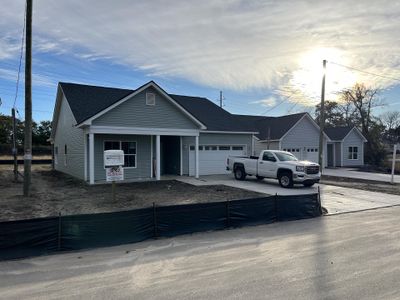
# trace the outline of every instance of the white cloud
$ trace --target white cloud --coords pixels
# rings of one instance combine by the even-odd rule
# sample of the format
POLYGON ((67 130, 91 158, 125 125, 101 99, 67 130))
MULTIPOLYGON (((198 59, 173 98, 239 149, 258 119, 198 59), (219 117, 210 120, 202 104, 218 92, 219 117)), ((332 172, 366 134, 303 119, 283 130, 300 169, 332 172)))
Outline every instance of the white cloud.
MULTIPOLYGON (((116 1, 80 0, 62 1, 43 0, 34 2, 34 33, 35 49, 44 52, 69 53, 87 60, 108 59, 145 72, 151 76, 181 78, 200 84, 220 89, 244 90, 249 89, 284 89, 288 92, 278 92, 282 96, 292 95, 291 100, 311 105, 318 98, 320 91, 320 74, 314 65, 310 66, 304 58, 308 53, 315 53, 315 62, 319 66, 325 54, 314 49, 334 49, 339 63, 351 65, 370 72, 400 77, 400 17, 400 5, 394 0, 375 1, 371 0, 350 2, 346 0, 328 1, 244 1, 240 0, 170 1, 116 1)), ((24 1, 7 0, 0 13, 0 33, 5 36, 18 37, 21 29, 24 1)), ((363 81, 370 85, 386 87, 394 85, 395 81, 353 72, 344 73, 355 78, 343 81, 341 67, 328 65, 327 90, 333 92, 348 82, 363 81)), ((18 39, 0 39, 0 61, 18 51, 18 39)))
POLYGON ((275 98, 271 96, 272 97, 268 97, 268 98, 255 101, 250 102, 250 104, 261 104, 262 106, 271 107, 275 105, 276 104, 276 100, 275 98))

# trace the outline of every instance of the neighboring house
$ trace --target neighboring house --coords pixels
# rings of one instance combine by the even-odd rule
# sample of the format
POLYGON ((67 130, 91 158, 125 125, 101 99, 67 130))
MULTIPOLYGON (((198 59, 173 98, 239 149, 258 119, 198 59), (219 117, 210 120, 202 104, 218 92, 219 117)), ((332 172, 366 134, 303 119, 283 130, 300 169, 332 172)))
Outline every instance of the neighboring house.
MULTIPOLYGON (((295 155, 298 159, 312 161, 318 163, 319 141, 319 126, 307 112, 277 117, 252 116, 242 115, 236 115, 243 122, 247 122, 248 126, 253 125, 252 130, 260 132, 254 135, 254 140, 253 155, 258 155, 261 150, 269 149, 276 150, 282 150, 290 152, 295 155)), ((326 133, 324 136, 324 153, 327 154, 327 144, 330 140, 326 133)), ((324 166, 327 166, 327 158, 324 154, 324 166)))
POLYGON ((367 141, 360 131, 355 127, 335 127, 331 128, 326 128, 325 131, 329 137, 330 141, 327 146, 327 166, 332 167, 360 166, 364 165, 364 145, 367 141))
POLYGON ((53 128, 50 140, 54 148, 54 161, 55 169, 92 183, 104 182, 106 178, 103 159, 104 150, 115 149, 123 149, 125 154, 124 176, 126 180, 134 180, 154 178, 159 180, 161 175, 168 174, 196 176, 210 174, 226 174, 226 159, 228 155, 249 155, 253 152, 252 145, 254 131, 238 121, 234 116, 205 98, 183 96, 168 94, 152 81, 134 90, 102 87, 68 83, 59 83, 52 124, 53 128))
MULTIPOLYGON (((135 90, 93 86, 70 83, 59 83, 52 123, 52 131, 50 140, 54 149, 54 168, 58 170, 91 183, 104 182, 106 178, 103 157, 104 150, 120 149, 124 151, 125 159, 124 172, 125 180, 160 179, 161 175, 186 175, 193 176, 217 174, 226 174, 226 160, 229 155, 258 155, 262 149, 277 149, 291 152, 300 159, 318 162, 319 142, 319 127, 308 113, 303 113, 277 117, 252 116, 231 114, 205 98, 168 94, 154 82, 151 81, 135 90)), ((356 128, 328 128, 324 137, 324 166, 341 166, 362 165, 365 139, 356 128)))

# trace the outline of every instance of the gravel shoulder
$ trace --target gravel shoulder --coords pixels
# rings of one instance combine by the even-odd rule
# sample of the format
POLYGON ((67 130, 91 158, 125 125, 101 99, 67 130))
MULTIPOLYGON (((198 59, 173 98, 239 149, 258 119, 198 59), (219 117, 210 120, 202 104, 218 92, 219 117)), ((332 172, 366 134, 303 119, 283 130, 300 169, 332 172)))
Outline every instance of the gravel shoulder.
POLYGON ((0 221, 24 219, 58 215, 59 211, 64 215, 120 211, 152 206, 153 202, 157 205, 189 204, 261 197, 266 196, 264 194, 222 185, 204 186, 195 186, 174 180, 138 182, 134 183, 117 184, 116 200, 112 201, 111 185, 100 185, 90 186, 82 181, 56 171, 52 171, 48 165, 33 165, 32 188, 32 196, 23 198, 22 191, 22 183, 13 183, 12 166, 5 165, 0 167, 0 221))

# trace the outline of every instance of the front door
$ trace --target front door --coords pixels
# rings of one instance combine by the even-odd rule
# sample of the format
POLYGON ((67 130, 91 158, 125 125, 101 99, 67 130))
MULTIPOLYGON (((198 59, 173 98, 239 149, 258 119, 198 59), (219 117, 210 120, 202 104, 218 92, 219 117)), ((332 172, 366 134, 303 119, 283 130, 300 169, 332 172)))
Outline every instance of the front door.
POLYGON ((258 162, 258 170, 259 176, 266 177, 275 177, 275 176, 277 169, 277 164, 276 162, 277 160, 275 156, 272 152, 266 151, 265 151, 263 155, 262 160, 258 162))

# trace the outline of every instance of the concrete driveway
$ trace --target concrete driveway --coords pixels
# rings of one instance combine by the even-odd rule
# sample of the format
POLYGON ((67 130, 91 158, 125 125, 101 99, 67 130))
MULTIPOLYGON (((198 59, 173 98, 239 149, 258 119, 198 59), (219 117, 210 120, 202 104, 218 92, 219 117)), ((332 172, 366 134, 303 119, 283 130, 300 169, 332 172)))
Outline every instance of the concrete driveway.
POLYGON ((253 177, 249 177, 244 181, 235 180, 232 175, 211 175, 209 176, 201 176, 199 180, 192 177, 177 177, 176 179, 194 185, 225 185, 272 195, 276 194, 281 195, 292 195, 318 193, 318 187, 320 188, 322 205, 328 210, 328 214, 334 214, 351 212, 400 205, 400 196, 396 195, 386 194, 361 190, 321 184, 317 184, 310 188, 306 188, 301 185, 296 185, 291 189, 285 189, 279 186, 277 180, 265 179, 262 181, 258 181, 253 177))

